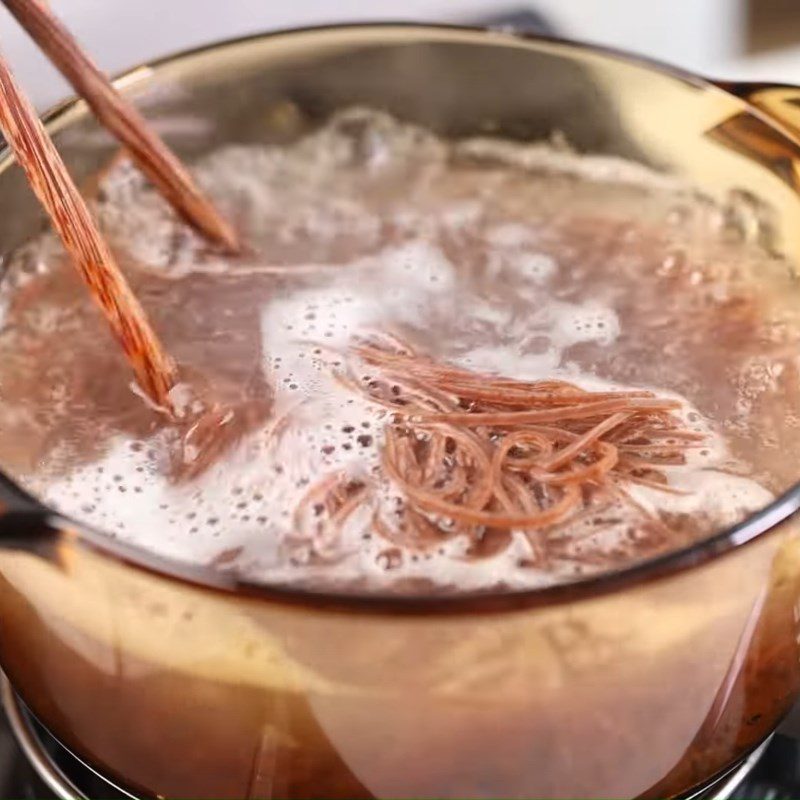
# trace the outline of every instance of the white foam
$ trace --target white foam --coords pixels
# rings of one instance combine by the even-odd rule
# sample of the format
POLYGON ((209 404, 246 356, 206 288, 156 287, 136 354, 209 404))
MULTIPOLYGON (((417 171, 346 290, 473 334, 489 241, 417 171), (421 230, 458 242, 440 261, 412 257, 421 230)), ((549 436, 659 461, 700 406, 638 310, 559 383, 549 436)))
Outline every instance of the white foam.
POLYGON ((613 156, 586 154, 579 156, 569 149, 555 148, 550 144, 538 142, 527 144, 513 143, 491 138, 473 138, 457 144, 454 151, 460 156, 515 166, 529 171, 572 176, 587 181, 620 185, 627 185, 677 193, 681 192, 692 193, 694 189, 679 179, 664 173, 658 173, 640 164, 613 156))
POLYGON ((613 309, 594 301, 590 300, 582 304, 558 302, 553 302, 549 311, 550 318, 548 328, 552 331, 551 335, 555 343, 564 349, 579 343, 595 342, 607 346, 613 343, 619 334, 620 327, 617 315, 613 309))
POLYGON ((558 268, 555 259, 543 253, 529 252, 519 252, 507 257, 511 264, 512 269, 523 279, 528 279, 538 283, 544 282, 556 273, 558 268))
POLYGON ((753 480, 724 471, 711 469, 681 468, 666 469, 669 475, 670 485, 676 489, 684 491, 684 495, 676 494, 665 498, 664 493, 647 487, 632 485, 628 491, 641 503, 654 510, 661 510, 676 514, 698 515, 702 514, 714 520, 720 528, 728 527, 742 520, 747 514, 766 506, 774 499, 773 495, 753 480))
POLYGON ((513 223, 509 222, 493 226, 486 231, 485 237, 488 244, 493 247, 510 248, 530 247, 535 245, 535 237, 529 227, 519 223, 513 223))

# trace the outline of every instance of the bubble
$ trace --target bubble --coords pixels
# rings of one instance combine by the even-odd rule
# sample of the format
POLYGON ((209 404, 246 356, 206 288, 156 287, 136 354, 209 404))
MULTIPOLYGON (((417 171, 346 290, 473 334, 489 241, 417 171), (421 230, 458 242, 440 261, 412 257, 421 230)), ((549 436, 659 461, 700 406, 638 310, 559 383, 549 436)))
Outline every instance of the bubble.
POLYGON ((582 305, 562 303, 554 308, 554 327, 553 338, 563 347, 568 347, 578 343, 594 341, 602 345, 609 345, 618 337, 620 330, 619 320, 613 309, 590 302, 582 305))
POLYGON ((515 255, 510 260, 510 264, 512 268, 520 277, 528 279, 538 283, 544 282, 553 276, 557 270, 557 264, 554 258, 543 253, 523 252, 515 255))
POLYGON ((378 554, 376 562, 380 568, 386 571, 398 569, 403 564, 403 556, 401 551, 397 548, 394 548, 385 550, 378 554))

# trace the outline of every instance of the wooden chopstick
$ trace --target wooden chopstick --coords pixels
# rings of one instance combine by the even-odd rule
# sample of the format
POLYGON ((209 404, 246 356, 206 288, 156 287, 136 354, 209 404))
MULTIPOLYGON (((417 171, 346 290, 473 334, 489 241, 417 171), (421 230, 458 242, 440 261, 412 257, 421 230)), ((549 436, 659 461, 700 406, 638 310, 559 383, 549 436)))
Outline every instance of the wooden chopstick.
POLYGON ((141 388, 155 404, 169 411, 173 409, 168 393, 175 381, 175 368, 149 323, 145 313, 132 291, 92 218, 89 210, 31 104, 17 84, 4 58, 0 54, 0 128, 24 171, 33 190, 50 217, 67 250, 125 352, 141 388))
POLYGON ((93 111, 101 123, 126 147, 137 164, 177 212, 209 240, 231 252, 239 252, 240 246, 236 233, 197 186, 183 164, 157 135, 131 103, 118 92, 107 77, 94 63, 65 26, 41 0, 3 0, 5 5, 93 111))

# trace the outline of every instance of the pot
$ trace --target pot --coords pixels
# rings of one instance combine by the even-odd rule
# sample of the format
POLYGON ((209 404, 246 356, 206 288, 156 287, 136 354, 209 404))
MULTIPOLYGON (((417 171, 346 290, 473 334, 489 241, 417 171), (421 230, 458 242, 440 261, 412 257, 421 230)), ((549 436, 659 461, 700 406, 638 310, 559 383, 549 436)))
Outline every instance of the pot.
MULTIPOLYGON (((699 789, 739 762, 767 738, 793 703, 800 688, 797 611, 800 595, 799 485, 737 526, 676 552, 599 577, 511 594, 416 598, 348 595, 248 584, 228 575, 161 560, 58 515, 3 478, 0 529, 0 661, 12 685, 39 720, 87 763, 136 792, 153 797, 396 798, 674 797, 699 789)), ((800 253, 800 88, 720 84, 623 54, 562 41, 466 28, 401 25, 367 25, 288 31, 223 43, 141 67, 119 79, 187 160, 228 141, 291 141, 337 109, 355 104, 377 107, 451 137, 488 133, 514 139, 542 139, 558 129, 580 151, 625 157, 689 181, 713 197, 737 192, 773 208, 768 245, 789 258, 800 253)), ((47 115, 48 126, 75 177, 87 180, 114 150, 82 104, 73 100, 47 115)), ((0 247, 6 252, 35 234, 40 217, 8 152, 0 160, 0 247)))

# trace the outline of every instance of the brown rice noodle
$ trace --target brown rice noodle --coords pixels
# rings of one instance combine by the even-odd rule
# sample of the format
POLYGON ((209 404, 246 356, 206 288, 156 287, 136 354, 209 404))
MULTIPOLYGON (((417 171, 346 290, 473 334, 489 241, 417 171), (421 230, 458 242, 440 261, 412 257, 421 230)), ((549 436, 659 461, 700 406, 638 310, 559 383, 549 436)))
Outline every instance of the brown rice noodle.
POLYGON ((309 489, 295 514, 296 531, 318 555, 332 552, 347 520, 361 507, 371 507, 370 530, 394 546, 424 552, 459 534, 468 537, 467 559, 490 557, 509 545, 513 530, 523 533, 530 543, 534 562, 542 564, 552 557, 596 563, 604 554, 589 550, 567 555, 565 530, 584 518, 622 504, 640 520, 638 536, 669 536, 668 526, 631 498, 624 485, 635 484, 670 493, 682 493, 670 486, 662 466, 685 463, 686 450, 701 446, 702 434, 684 430, 681 418, 674 413, 681 404, 646 391, 590 391, 562 380, 523 381, 480 373, 438 362, 416 352, 396 334, 376 334, 352 347, 337 378, 343 385, 387 410, 379 481, 371 483, 341 472, 326 475, 309 489))

